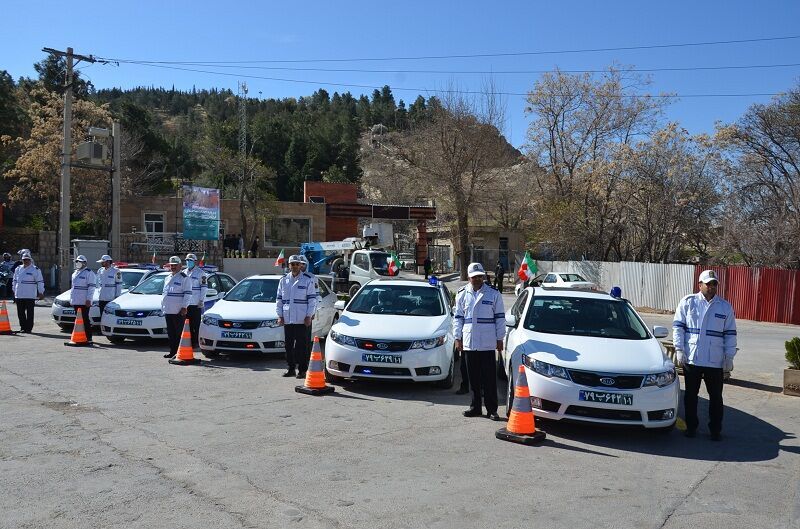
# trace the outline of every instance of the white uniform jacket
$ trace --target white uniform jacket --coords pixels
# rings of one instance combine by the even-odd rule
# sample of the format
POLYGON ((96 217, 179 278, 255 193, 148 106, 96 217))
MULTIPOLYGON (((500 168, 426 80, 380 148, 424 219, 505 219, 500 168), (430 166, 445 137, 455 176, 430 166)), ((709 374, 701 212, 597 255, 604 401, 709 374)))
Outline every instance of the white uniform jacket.
POLYGON ((24 299, 36 299, 38 295, 44 293, 44 283, 43 276, 40 269, 36 266, 32 264, 26 267, 20 265, 15 269, 12 280, 12 289, 15 298, 24 299))
POLYGON ((121 273, 118 268, 112 265, 107 269, 102 267, 98 270, 97 275, 99 278, 100 287, 99 298, 100 301, 111 301, 122 294, 122 284, 121 273))
POLYGON ((503 340, 505 332, 505 321, 503 300, 500 292, 485 284, 476 293, 470 284, 463 287, 457 292, 455 304, 454 335, 455 339, 462 339, 464 350, 484 351, 489 350, 494 351, 497 346, 497 341, 503 340))
POLYGON ((726 358, 731 359, 736 355, 737 335, 734 311, 728 302, 716 295, 709 303, 700 292, 684 297, 678 305, 673 322, 673 343, 676 349, 683 351, 686 356, 688 363, 699 366, 721 368, 726 358))
POLYGON ((284 324, 303 324, 306 317, 312 317, 315 313, 317 301, 317 294, 314 280, 310 274, 302 272, 295 277, 289 272, 280 281, 277 289, 276 310, 277 317, 284 319, 284 324))
POLYGON ((206 273, 199 267, 195 266, 191 271, 186 270, 185 272, 190 280, 192 291, 190 305, 203 307, 206 298, 208 277, 206 273))
POLYGON ((70 304, 73 306, 85 306, 87 301, 93 301, 96 282, 96 275, 91 269, 85 267, 72 273, 72 287, 70 297, 70 304))
POLYGON ((192 294, 191 282, 184 272, 182 271, 176 274, 167 276, 164 283, 161 306, 162 310, 165 314, 178 314, 182 308, 186 308, 189 306, 192 294))

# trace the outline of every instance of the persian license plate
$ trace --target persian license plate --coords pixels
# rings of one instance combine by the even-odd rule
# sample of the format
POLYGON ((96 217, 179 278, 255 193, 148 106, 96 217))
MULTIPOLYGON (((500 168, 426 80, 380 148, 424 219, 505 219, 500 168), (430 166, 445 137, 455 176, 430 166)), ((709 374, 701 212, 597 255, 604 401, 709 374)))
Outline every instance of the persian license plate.
POLYGON ((614 393, 594 391, 584 390, 579 390, 579 400, 589 402, 631 406, 633 403, 633 395, 631 394, 614 393))
POLYGON ((117 325, 132 326, 142 326, 142 320, 136 319, 117 319, 116 322, 117 325))
POLYGON ((224 338, 247 339, 252 339, 252 332, 248 332, 226 331, 221 331, 221 337, 224 338))
POLYGON ((367 362, 379 363, 402 364, 402 355, 381 354, 367 353, 362 353, 362 361, 367 362))
POLYGON ((70 309, 62 309, 62 315, 75 315, 76 312, 75 309, 68 308, 70 309))

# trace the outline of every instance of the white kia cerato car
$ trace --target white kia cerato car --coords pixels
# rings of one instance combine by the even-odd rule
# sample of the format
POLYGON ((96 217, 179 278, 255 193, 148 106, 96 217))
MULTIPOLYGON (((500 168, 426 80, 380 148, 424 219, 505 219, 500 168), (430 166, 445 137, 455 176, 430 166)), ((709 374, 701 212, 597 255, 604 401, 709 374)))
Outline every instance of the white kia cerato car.
POLYGON ((678 411, 679 385, 674 364, 666 355, 657 339, 668 336, 667 328, 655 326, 651 331, 628 302, 598 291, 569 288, 528 287, 524 289, 506 315, 507 331, 505 348, 501 360, 508 379, 507 405, 510 410, 514 384, 520 363, 524 364, 533 407, 536 415, 547 419, 643 426, 647 428, 670 429, 675 423, 678 411))

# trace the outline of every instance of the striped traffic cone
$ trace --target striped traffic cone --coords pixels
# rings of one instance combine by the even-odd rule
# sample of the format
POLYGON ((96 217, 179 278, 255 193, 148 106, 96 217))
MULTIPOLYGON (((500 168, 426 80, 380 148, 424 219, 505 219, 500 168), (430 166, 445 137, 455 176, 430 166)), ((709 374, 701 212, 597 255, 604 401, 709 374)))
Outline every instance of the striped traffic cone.
POLYGON ((201 360, 194 357, 194 352, 191 343, 190 323, 188 318, 187 318, 184 325, 180 343, 176 358, 169 359, 169 364, 182 365, 193 365, 200 364, 201 360))
POLYGON ((323 370, 323 360, 319 342, 319 337, 315 335, 311 354, 309 366, 307 371, 304 385, 295 387, 296 392, 312 395, 322 395, 334 392, 335 390, 333 386, 327 386, 325 383, 325 378, 323 370))
POLYGON ((6 302, 3 300, 0 306, 0 335, 10 335, 17 334, 17 331, 13 331, 11 328, 8 314, 6 302))
POLYGON ((535 430, 535 418, 532 409, 529 390, 524 366, 521 363, 516 381, 514 397, 512 407, 506 427, 496 431, 496 438, 527 445, 534 445, 544 440, 546 436, 544 432, 535 430))
POLYGON ((94 346, 88 339, 85 330, 83 315, 83 307, 76 307, 76 316, 70 341, 64 343, 64 345, 73 347, 86 346, 94 346))

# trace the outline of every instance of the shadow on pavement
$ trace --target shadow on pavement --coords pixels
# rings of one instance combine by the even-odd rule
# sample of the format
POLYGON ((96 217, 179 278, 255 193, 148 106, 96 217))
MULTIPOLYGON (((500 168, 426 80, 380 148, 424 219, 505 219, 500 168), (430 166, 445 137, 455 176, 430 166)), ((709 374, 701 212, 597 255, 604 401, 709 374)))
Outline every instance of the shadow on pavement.
POLYGON ((337 388, 337 392, 341 391, 371 397, 398 400, 428 402, 436 404, 457 406, 465 408, 469 407, 471 399, 471 393, 456 396, 455 392, 460 383, 460 377, 457 370, 456 378, 452 388, 446 389, 437 388, 431 383, 417 383, 408 381, 371 379, 349 379, 342 382, 331 383, 337 388))
POLYGON ((207 358, 201 353, 196 353, 195 356, 203 361, 201 365, 208 368, 223 369, 249 369, 253 371, 283 371, 287 368, 283 353, 260 353, 240 352, 231 354, 221 354, 212 358, 207 358))
POLYGON ((774 393, 782 393, 783 389, 782 387, 765 384, 751 381, 736 379, 731 378, 725 381, 726 385, 734 386, 757 390, 769 392, 774 393))

